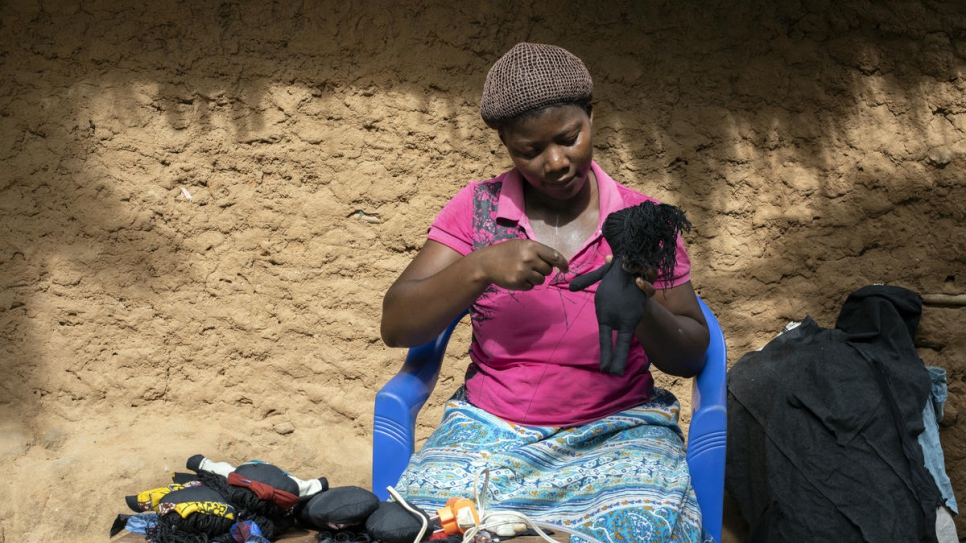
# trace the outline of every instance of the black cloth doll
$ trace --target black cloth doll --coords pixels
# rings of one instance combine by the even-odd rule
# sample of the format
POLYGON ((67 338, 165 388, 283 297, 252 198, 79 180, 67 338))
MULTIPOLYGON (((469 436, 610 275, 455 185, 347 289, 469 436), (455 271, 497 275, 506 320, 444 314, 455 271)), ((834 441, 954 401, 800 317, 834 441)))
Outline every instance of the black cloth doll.
MULTIPOLYGON (((283 470, 271 464, 255 461, 245 463, 235 467, 223 462, 213 462, 201 455, 196 455, 188 459, 187 467, 196 473, 199 480, 205 485, 220 492, 235 509, 238 520, 249 520, 255 522, 266 539, 274 541, 295 524, 294 510, 298 504, 302 488, 306 482, 298 480, 283 470)), ((320 489, 328 486, 324 479, 312 480, 314 488, 320 489)))
POLYGON ((595 307, 600 330, 601 371, 616 375, 623 375, 635 328, 642 318, 647 297, 636 285, 637 276, 649 281, 647 274, 655 271, 664 278, 671 278, 676 264, 676 239, 681 231, 690 231, 691 225, 683 211, 672 205, 646 202, 611 213, 605 220, 602 232, 612 250, 613 258, 608 264, 574 279, 569 286, 570 291, 583 290, 600 280, 595 296, 595 307), (616 330, 616 346, 614 335, 616 330))
POLYGON ((132 510, 140 512, 149 511, 157 511, 157 523, 149 529, 146 540, 158 543, 191 543, 230 540, 229 531, 237 518, 235 510, 225 497, 217 491, 198 482, 189 482, 185 484, 174 484, 141 492, 136 495, 126 497, 126 502, 132 510))

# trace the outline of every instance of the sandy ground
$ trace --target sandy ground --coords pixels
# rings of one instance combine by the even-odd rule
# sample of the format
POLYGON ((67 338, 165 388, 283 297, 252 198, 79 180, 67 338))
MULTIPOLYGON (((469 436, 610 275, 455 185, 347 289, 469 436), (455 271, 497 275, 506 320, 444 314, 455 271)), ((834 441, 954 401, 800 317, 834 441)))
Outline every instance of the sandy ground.
MULTIPOLYGON (((584 58, 595 79, 595 159, 619 181, 685 209, 696 228, 688 237, 697 292, 715 309, 727 334, 731 361, 767 342, 786 322, 810 315, 828 327, 848 293, 873 281, 901 285, 924 294, 966 294, 966 41, 966 14, 955 1, 591 2, 583 9, 558 2, 276 2, 66 2, 0 1, 0 471, 0 542, 103 541, 127 494, 162 484, 194 453, 236 463, 255 458, 271 461, 304 478, 325 476, 336 485, 368 485, 373 396, 400 364, 404 352, 384 347, 378 333, 382 294, 423 243, 426 227, 446 200, 469 180, 495 176, 510 165, 496 137, 478 118, 479 94, 487 67, 514 43, 525 40, 560 44, 584 58)), ((917 341, 924 362, 948 369, 951 393, 942 433, 948 471, 961 501, 966 500, 966 424, 958 415, 966 398, 966 307, 927 306, 917 341)), ((423 438, 438 419, 440 400, 458 386, 466 358, 453 357, 419 426, 423 438)), ((688 406, 689 383, 659 376, 688 406)), ((451 352, 465 351, 469 330, 459 328, 451 352)))

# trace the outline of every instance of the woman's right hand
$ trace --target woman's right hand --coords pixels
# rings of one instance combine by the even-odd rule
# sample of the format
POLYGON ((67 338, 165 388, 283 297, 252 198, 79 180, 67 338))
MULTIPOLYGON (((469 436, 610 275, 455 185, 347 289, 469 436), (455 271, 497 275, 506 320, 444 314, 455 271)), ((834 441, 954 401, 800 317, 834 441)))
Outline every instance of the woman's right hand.
POLYGON ((522 239, 508 241, 489 246, 479 251, 480 265, 487 282, 509 290, 530 290, 543 283, 556 267, 563 272, 568 271, 568 262, 558 251, 544 244, 531 240, 522 239))
POLYGON ((465 256, 438 242, 429 239, 414 259, 389 289, 384 297, 381 331, 384 342, 390 347, 410 347, 423 344, 435 337, 462 311, 469 307, 492 283, 510 290, 531 290, 535 285, 542 284, 555 267, 564 271, 568 270, 567 260, 553 248, 531 240, 512 240, 476 250, 465 256))

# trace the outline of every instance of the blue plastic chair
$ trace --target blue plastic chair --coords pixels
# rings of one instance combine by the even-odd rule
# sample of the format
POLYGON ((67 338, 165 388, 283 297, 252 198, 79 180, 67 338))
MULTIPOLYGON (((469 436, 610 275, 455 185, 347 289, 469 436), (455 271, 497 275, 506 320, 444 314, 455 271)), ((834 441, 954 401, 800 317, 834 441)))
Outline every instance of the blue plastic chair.
MULTIPOLYGON (((386 488, 395 485, 414 451, 416 418, 436 384, 446 347, 457 324, 467 313, 462 313, 434 340, 409 350, 403 367, 377 394, 375 404, 372 468, 373 492, 384 501, 388 496, 386 488)), ((706 355, 704 368, 694 381, 692 396, 692 417, 688 432, 687 459, 693 485, 701 508, 704 527, 717 541, 721 540, 726 440, 726 388, 727 354, 723 332, 714 314, 699 297, 699 302, 708 324, 711 339, 706 355)))

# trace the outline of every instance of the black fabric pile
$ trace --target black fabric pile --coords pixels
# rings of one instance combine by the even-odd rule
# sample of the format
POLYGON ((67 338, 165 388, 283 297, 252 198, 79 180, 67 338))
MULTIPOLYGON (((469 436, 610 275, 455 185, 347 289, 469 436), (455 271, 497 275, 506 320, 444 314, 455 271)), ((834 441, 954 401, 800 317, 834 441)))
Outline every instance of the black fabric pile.
MULTIPOLYGON (((421 510, 414 514, 396 502, 382 502, 370 491, 357 486, 330 487, 325 477, 304 481, 271 464, 253 460, 235 467, 225 462, 212 462, 199 453, 188 459, 186 466, 194 473, 173 473, 171 484, 140 492, 124 499, 132 511, 148 513, 137 522, 147 541, 154 543, 236 543, 244 534, 231 532, 252 529, 241 524, 252 523, 264 539, 275 541, 295 525, 319 531, 316 538, 318 542, 350 542, 411 543, 420 533, 424 520, 430 527, 424 538, 440 526, 433 527, 430 516, 421 510)), ((110 530, 112 537, 125 530, 133 515, 118 515, 110 530)))
POLYGON ((728 380, 728 432, 726 485, 750 526, 749 542, 818 541, 853 542, 935 542, 936 509, 942 502, 941 493, 923 463, 923 454, 916 437, 923 431, 922 413, 930 392, 930 377, 913 344, 922 308, 919 294, 899 287, 872 285, 853 292, 843 305, 834 329, 825 329, 807 317, 799 327, 780 335, 759 351, 746 354, 730 370, 728 380))

